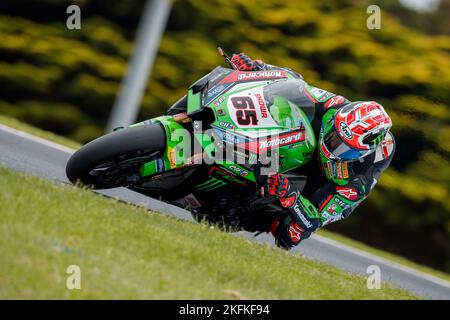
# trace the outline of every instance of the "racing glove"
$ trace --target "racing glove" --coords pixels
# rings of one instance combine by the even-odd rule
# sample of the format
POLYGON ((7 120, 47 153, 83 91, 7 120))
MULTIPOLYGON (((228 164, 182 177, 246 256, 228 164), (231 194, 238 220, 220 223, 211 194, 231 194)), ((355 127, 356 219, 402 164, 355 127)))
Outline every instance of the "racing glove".
POLYGON ((278 218, 273 221, 271 225, 271 232, 275 239, 275 244, 279 247, 288 250, 297 245, 304 239, 308 238, 312 232, 308 232, 292 220, 292 216, 286 216, 283 218, 278 218))
POLYGON ((287 177, 281 174, 276 174, 269 177, 266 190, 269 195, 276 196, 279 200, 282 207, 286 208, 288 215, 282 218, 278 218, 274 220, 271 227, 271 231, 275 238, 278 246, 288 249, 300 243, 300 241, 309 237, 320 225, 319 216, 317 209, 310 201, 302 196, 296 186, 290 183, 287 177))
POLYGON ((243 53, 239 53, 241 54, 234 54, 231 59, 231 61, 239 71, 254 71, 263 70, 264 64, 262 61, 258 60, 252 60, 250 57, 243 53))
POLYGON ((291 190, 291 186, 288 179, 284 175, 280 174, 270 175, 267 186, 267 194, 278 197, 282 206, 285 208, 291 207, 296 199, 296 195, 294 191, 295 190, 291 190))

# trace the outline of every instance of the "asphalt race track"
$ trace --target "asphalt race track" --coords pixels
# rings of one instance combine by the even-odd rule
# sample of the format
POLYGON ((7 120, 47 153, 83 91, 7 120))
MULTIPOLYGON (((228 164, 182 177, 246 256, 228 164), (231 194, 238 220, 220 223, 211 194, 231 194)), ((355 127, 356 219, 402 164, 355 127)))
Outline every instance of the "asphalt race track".
MULTIPOLYGON (((306 257, 324 262, 353 273, 367 275, 367 268, 372 265, 376 265, 380 268, 382 281, 390 282, 394 286, 406 289, 425 298, 432 299, 450 299, 450 283, 433 276, 415 270, 354 248, 349 247, 338 242, 314 234, 310 239, 303 241, 300 246, 292 251, 299 252, 306 257)), ((5 126, 0 125, 0 163, 14 170, 56 181, 68 183, 65 173, 65 165, 73 150, 54 143, 5 126)), ((190 213, 177 207, 165 203, 122 188, 99 191, 103 195, 114 197, 126 202, 144 206, 149 209, 173 216, 185 220, 192 220, 190 213)), ((262 242, 267 242, 273 244, 273 238, 267 234, 263 234, 257 237, 245 232, 241 232, 236 235, 262 242)), ((336 299, 345 298, 336 296, 336 299)))

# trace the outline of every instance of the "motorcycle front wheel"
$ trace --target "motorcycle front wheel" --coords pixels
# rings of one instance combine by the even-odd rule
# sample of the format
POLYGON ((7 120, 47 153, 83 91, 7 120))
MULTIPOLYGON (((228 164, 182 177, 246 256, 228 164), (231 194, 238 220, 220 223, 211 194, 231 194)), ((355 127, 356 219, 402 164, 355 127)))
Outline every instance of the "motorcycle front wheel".
POLYGON ((69 160, 66 166, 66 174, 69 180, 73 183, 80 182, 85 185, 89 185, 96 189, 104 189, 130 185, 139 178, 139 169, 144 163, 160 157, 164 152, 166 148, 166 138, 164 129, 161 125, 155 124, 147 124, 143 125, 124 129, 107 134, 92 141, 85 145, 74 153, 69 160))

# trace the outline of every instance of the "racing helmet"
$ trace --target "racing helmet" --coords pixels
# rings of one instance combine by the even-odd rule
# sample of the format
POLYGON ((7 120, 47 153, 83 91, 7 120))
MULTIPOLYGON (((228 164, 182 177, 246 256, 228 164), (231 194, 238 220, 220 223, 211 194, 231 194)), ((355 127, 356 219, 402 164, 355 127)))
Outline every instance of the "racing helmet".
POLYGON ((364 157, 374 152, 384 139, 392 126, 392 121, 382 106, 376 102, 371 101, 367 102, 356 102, 350 103, 342 108, 337 110, 329 111, 325 114, 319 138, 320 148, 321 154, 330 160, 341 161, 355 161, 364 157), (327 117, 327 113, 334 112, 327 117))

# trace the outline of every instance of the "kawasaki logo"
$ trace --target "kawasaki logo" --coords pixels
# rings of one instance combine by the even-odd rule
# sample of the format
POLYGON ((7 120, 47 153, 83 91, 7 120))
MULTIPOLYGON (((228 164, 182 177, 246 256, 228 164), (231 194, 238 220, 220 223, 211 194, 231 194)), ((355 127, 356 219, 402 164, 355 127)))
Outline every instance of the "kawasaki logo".
POLYGON ((260 144, 260 149, 264 149, 276 147, 281 146, 292 143, 298 142, 303 140, 303 132, 297 132, 299 133, 289 135, 285 137, 277 138, 269 140, 261 141, 260 144))
POLYGON ((312 226, 312 224, 306 218, 301 211, 299 206, 297 203, 294 207, 294 210, 297 214, 300 219, 307 228, 311 228, 312 226))
POLYGON ((279 78, 284 77, 283 73, 280 71, 262 71, 260 72, 249 72, 243 73, 239 75, 238 80, 261 79, 259 78, 279 78))

